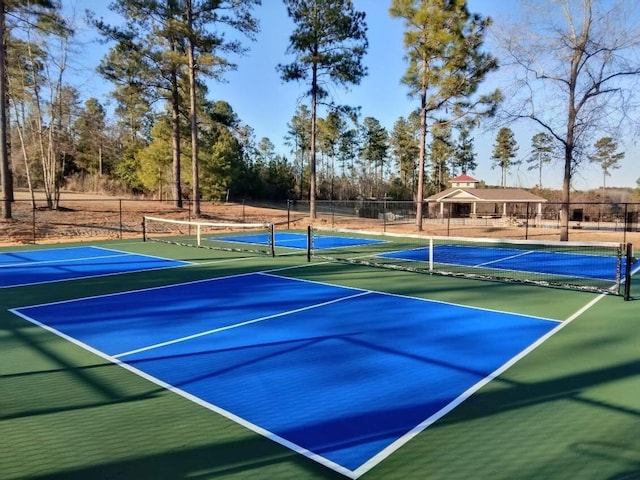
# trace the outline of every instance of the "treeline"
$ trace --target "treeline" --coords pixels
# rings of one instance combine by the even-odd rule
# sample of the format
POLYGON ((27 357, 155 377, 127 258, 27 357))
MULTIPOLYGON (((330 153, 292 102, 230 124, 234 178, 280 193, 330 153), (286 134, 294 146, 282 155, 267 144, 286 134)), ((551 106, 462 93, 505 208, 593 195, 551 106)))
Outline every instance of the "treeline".
MULTIPOLYGON (((531 151, 517 156, 518 146, 508 126, 498 131, 492 157, 493 167, 502 170, 502 187, 506 186, 509 169, 525 160, 542 183, 542 169, 559 159, 563 164, 562 237, 566 241, 572 176, 586 160, 601 165, 604 184, 625 154, 617 151, 617 139, 593 134, 602 130, 599 120, 615 117, 601 112, 627 112, 603 93, 621 92, 622 106, 631 106, 635 89, 615 79, 637 78, 640 68, 623 41, 607 46, 615 38, 637 38, 635 23, 625 30, 584 31, 600 55, 587 55, 583 45, 560 28, 541 46, 543 52, 568 49, 557 61, 539 54, 534 62, 525 58, 535 45, 506 52, 515 59, 513 65, 537 65, 542 58, 559 72, 554 75, 526 72, 514 94, 520 101, 504 97, 500 89, 479 89, 487 76, 498 69, 498 60, 483 48, 484 37, 492 19, 468 12, 465 1, 444 5, 434 0, 415 2, 392 0, 389 15, 403 22, 407 69, 400 79, 415 102, 413 112, 397 120, 388 131, 378 119, 360 114, 357 107, 332 104, 329 89, 357 84, 366 75, 367 29, 364 12, 356 11, 352 1, 282 0, 294 25, 287 51, 292 63, 274 66, 283 80, 301 82, 309 98, 309 106, 301 104, 288 124, 287 140, 288 154, 277 153, 272 139, 259 138, 224 99, 212 100, 207 86, 237 66, 231 61, 246 51, 245 41, 254 40, 260 27, 254 12, 261 0, 182 1, 122 0, 109 5, 122 21, 114 26, 88 13, 88 23, 110 47, 97 69, 104 82, 112 86, 110 113, 95 97, 84 101, 80 92, 69 82, 75 32, 59 1, 2 1, 0 25, 6 46, 0 66, 0 104, 7 106, 0 124, 0 152, 4 217, 9 218, 13 186, 44 189, 49 207, 56 208, 63 185, 75 184, 121 193, 140 193, 173 200, 178 208, 187 197, 198 215, 200 200, 309 198, 312 219, 315 199, 385 198, 417 201, 416 226, 421 229, 423 198, 447 188, 451 176, 476 170, 472 130, 484 119, 495 115, 500 105, 504 123, 530 118, 542 131, 532 132, 531 151), (555 110, 536 94, 547 91, 532 84, 534 79, 558 81, 555 110), (569 57, 572 65, 595 63, 570 75, 564 71, 569 57), (582 98, 564 98, 566 92, 581 92, 582 98)), ((576 20, 592 18, 592 12, 607 11, 603 1, 589 0, 576 20)))
MULTIPOLYGON (((143 2, 123 1, 112 6, 124 19, 123 25, 112 26, 90 16, 90 24, 113 45, 97 69, 102 77, 113 85, 113 115, 94 97, 83 102, 81 92, 66 81, 70 74, 68 62, 75 33, 59 4, 43 2, 32 5, 9 1, 6 15, 8 120, 12 186, 45 190, 48 206, 56 209, 61 188, 66 186, 124 194, 129 193, 181 200, 196 195, 203 200, 309 198, 312 122, 310 108, 301 104, 288 125, 286 142, 290 149, 288 157, 277 153, 272 139, 257 138, 251 126, 243 122, 225 100, 210 101, 205 80, 219 77, 232 66, 228 56, 244 49, 237 41, 227 41, 218 28, 224 24, 251 39, 257 30, 257 20, 251 15, 255 1, 238 2, 221 17, 220 5, 203 3, 199 11, 190 11, 181 2, 143 2)), ((390 198, 402 200, 415 199, 421 123, 417 113, 398 119, 390 132, 374 117, 359 118, 354 109, 331 108, 326 116, 316 118, 316 194, 319 199, 390 198)), ((425 193, 436 192, 446 187, 450 175, 476 168, 469 123, 456 126, 457 140, 453 140, 451 124, 435 125, 429 147, 431 167, 425 181, 425 193)))

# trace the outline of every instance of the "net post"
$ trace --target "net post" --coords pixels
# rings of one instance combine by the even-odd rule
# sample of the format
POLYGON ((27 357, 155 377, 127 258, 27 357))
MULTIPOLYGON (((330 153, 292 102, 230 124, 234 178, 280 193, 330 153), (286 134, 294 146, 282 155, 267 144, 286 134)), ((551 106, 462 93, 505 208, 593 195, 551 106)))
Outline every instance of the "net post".
POLYGON ((197 246, 200 247, 201 247, 201 226, 198 222, 198 224, 196 224, 196 228, 197 246))
POLYGON ((270 253, 273 259, 275 256, 275 230, 274 223, 270 223, 269 226, 269 235, 270 253))
POLYGON ((626 249, 625 256, 626 258, 624 280, 624 288, 623 299, 626 301, 630 300, 631 282, 631 278, 632 264, 635 260, 633 256, 633 243, 626 243, 626 249))
POLYGON ((146 217, 143 216, 142 223, 142 228, 143 242, 146 242, 147 239, 146 234, 146 217))
POLYGON ((307 228, 307 261, 311 263, 312 249, 312 237, 313 233, 311 224, 307 228))

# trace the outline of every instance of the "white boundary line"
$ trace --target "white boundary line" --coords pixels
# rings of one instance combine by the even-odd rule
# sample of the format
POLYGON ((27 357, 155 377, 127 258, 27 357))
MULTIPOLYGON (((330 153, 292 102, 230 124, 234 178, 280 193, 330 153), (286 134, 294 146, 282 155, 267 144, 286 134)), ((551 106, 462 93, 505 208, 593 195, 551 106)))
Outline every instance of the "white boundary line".
POLYGON ((163 381, 141 370, 126 363, 118 358, 104 353, 59 331, 12 309, 11 312, 28 321, 80 347, 153 383, 167 390, 179 395, 232 421, 260 435, 312 460, 349 478, 356 479, 352 471, 344 467, 259 426, 216 405, 212 404, 169 383, 163 381))
POLYGON ((134 255, 150 258, 171 261, 178 261, 182 262, 191 263, 184 260, 179 260, 172 258, 164 257, 156 255, 153 255, 135 252, 131 252, 114 249, 101 246, 91 246, 91 248, 115 252, 120 252, 125 254, 134 255))
POLYGON ((50 264, 61 263, 66 263, 81 262, 89 260, 112 258, 132 255, 129 253, 121 253, 117 254, 115 253, 110 255, 95 256, 85 257, 77 257, 65 259, 44 260, 40 261, 33 261, 11 264, 0 264, 0 269, 5 268, 14 268, 27 267, 50 264))
MULTIPOLYGON (((439 411, 429 417, 353 471, 308 450, 256 425, 165 382, 123 362, 118 358, 141 350, 126 352, 112 357, 21 313, 15 308, 9 311, 65 339, 156 384, 226 417, 245 427, 349 478, 356 479, 373 468, 435 422, 453 410, 477 391, 503 373, 585 312, 608 294, 599 295, 563 321, 474 307, 434 300, 344 286, 309 280, 276 275, 271 272, 286 270, 298 267, 286 267, 259 272, 252 272, 209 279, 137 290, 135 292, 176 286, 256 274, 281 278, 293 281, 307 282, 360 291, 356 294, 320 304, 264 317, 210 331, 210 333, 224 329, 233 328, 315 307, 362 296, 373 293, 473 309, 559 322, 555 327, 483 379, 472 386, 439 411)), ((144 350, 208 334, 205 332, 195 335, 145 348, 144 350)), ((87 298, 126 294, 131 292, 121 292, 112 294, 102 295, 87 298)), ((52 303, 63 303, 85 298, 52 303)))
MULTIPOLYGON (((108 276, 113 276, 167 269, 174 268, 180 268, 193 265, 193 263, 188 261, 171 259, 161 257, 130 252, 123 252, 118 250, 94 246, 88 246, 84 247, 67 247, 70 248, 92 248, 114 252, 114 255, 90 257, 86 257, 78 259, 68 259, 64 261, 73 262, 79 260, 85 261, 92 259, 97 259, 132 256, 137 256, 179 263, 179 265, 174 265, 140 269, 119 272, 103 273, 91 275, 86 275, 60 279, 54 280, 46 280, 19 284, 15 284, 0 286, 0 289, 5 289, 17 287, 26 287, 34 285, 51 284, 70 281, 83 280, 108 276), (115 252, 121 252, 121 254, 115 254, 115 252)), ((34 263, 27 263, 27 266, 35 264, 34 263)), ((55 249, 44 249, 47 250, 57 250, 55 249)), ((20 265, 11 265, 15 267, 20 265)))
MULTIPOLYGON (((256 274, 270 276, 275 276, 279 278, 285 278, 294 280, 304 282, 328 286, 335 286, 350 289, 364 291, 381 295, 414 300, 429 303, 434 303, 463 308, 502 314, 530 318, 538 320, 554 322, 562 322, 562 320, 555 319, 531 315, 521 313, 517 313, 499 310, 481 307, 472 306, 450 302, 448 301, 425 298, 389 292, 338 285, 320 281, 276 275, 273 273, 279 270, 270 270, 272 271, 255 272, 256 274)), ((286 268, 280 270, 286 270, 286 268)))
POLYGON ((220 277, 196 280, 174 284, 168 284, 142 288, 134 290, 129 290, 88 296, 68 299, 31 305, 26 305, 19 307, 14 308, 17 309, 39 307, 88 300, 98 298, 125 295, 152 290, 168 289, 177 286, 187 285, 236 277, 240 277, 255 274, 258 272, 248 272, 246 273, 229 275, 220 277))
POLYGON ((377 465, 428 427, 444 416, 452 411, 484 386, 506 371, 558 332, 564 328, 608 294, 601 294, 592 300, 569 317, 512 358, 486 377, 468 389, 447 405, 415 427, 413 429, 381 451, 354 471, 355 478, 359 477, 377 465))
MULTIPOLYGON (((29 249, 5 251, 0 251, 0 256, 5 255, 16 255, 33 253, 38 252, 43 252, 62 251, 69 250, 92 249, 100 249, 114 252, 125 253, 129 253, 113 249, 109 249, 97 246, 89 245, 81 245, 79 246, 74 246, 55 248, 29 249)), ((24 262, 17 264, 0 264, 0 268, 22 265, 28 265, 59 261, 59 259, 57 260, 36 261, 24 262)), ((89 259, 94 257, 85 257, 89 259)), ((74 261, 75 259, 69 259, 74 261)))

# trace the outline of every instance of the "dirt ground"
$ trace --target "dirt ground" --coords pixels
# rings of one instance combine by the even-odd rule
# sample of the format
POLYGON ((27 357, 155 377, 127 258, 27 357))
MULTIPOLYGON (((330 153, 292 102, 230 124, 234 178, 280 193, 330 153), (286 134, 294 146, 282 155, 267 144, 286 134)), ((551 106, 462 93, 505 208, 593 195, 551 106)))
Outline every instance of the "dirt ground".
MULTIPOLYGON (((12 220, 0 220, 0 246, 36 243, 44 243, 142 237, 142 216, 154 216, 184 220, 194 220, 186 203, 181 210, 171 203, 148 199, 132 199, 116 198, 98 194, 62 192, 59 210, 47 209, 43 193, 37 193, 34 208, 28 192, 18 191, 12 207, 12 220)), ((382 232, 415 234, 427 236, 484 237, 518 239, 545 240, 559 240, 559 228, 536 228, 505 224, 498 221, 483 226, 455 225, 442 220, 434 222, 425 219, 422 232, 417 231, 414 218, 400 222, 386 222, 352 216, 321 215, 312 223, 306 211, 287 211, 286 204, 280 209, 237 204, 201 202, 201 221, 215 221, 270 222, 275 224, 276 229, 305 229, 311 223, 317 226, 382 232)), ((601 241, 640 244, 640 232, 626 232, 621 228, 616 231, 571 228, 569 239, 573 241, 601 241)))

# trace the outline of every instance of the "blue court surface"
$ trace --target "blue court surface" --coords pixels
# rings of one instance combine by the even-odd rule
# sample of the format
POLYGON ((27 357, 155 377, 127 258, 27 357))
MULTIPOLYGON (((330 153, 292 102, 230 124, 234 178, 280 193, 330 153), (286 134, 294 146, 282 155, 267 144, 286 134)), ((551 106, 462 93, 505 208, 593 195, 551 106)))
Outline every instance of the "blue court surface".
POLYGON ((299 280, 262 273, 250 274, 15 309, 11 311, 241 424, 350 478, 359 477, 461 402, 490 379, 522 356, 560 324, 555 321, 299 280))
MULTIPOLYGON (((384 243, 384 240, 379 240, 350 237, 332 236, 328 235, 324 236, 316 235, 314 238, 314 243, 313 248, 317 250, 350 247, 384 243)), ((289 233, 283 232, 274 234, 276 247, 283 247, 297 249, 307 249, 307 235, 300 233, 289 233)), ((234 243, 243 243, 263 245, 268 245, 270 241, 268 234, 253 234, 251 235, 237 235, 217 237, 212 237, 207 239, 213 241, 222 241, 234 243)))
MULTIPOLYGON (((564 253, 510 249, 484 248, 454 245, 438 245, 434 247, 433 259, 434 263, 500 270, 534 273, 546 275, 559 275, 569 277, 595 279, 616 282, 617 258, 612 256, 600 256, 585 254, 564 253)), ((380 257, 411 261, 429 262, 429 247, 420 248, 381 254, 380 257)), ((625 260, 623 259, 623 272, 625 260)))
POLYGON ((0 288, 28 285, 48 282, 68 280, 114 274, 174 267, 189 264, 185 262, 149 256, 136 254, 98 247, 87 246, 83 247, 6 252, 0 254, 0 288))

